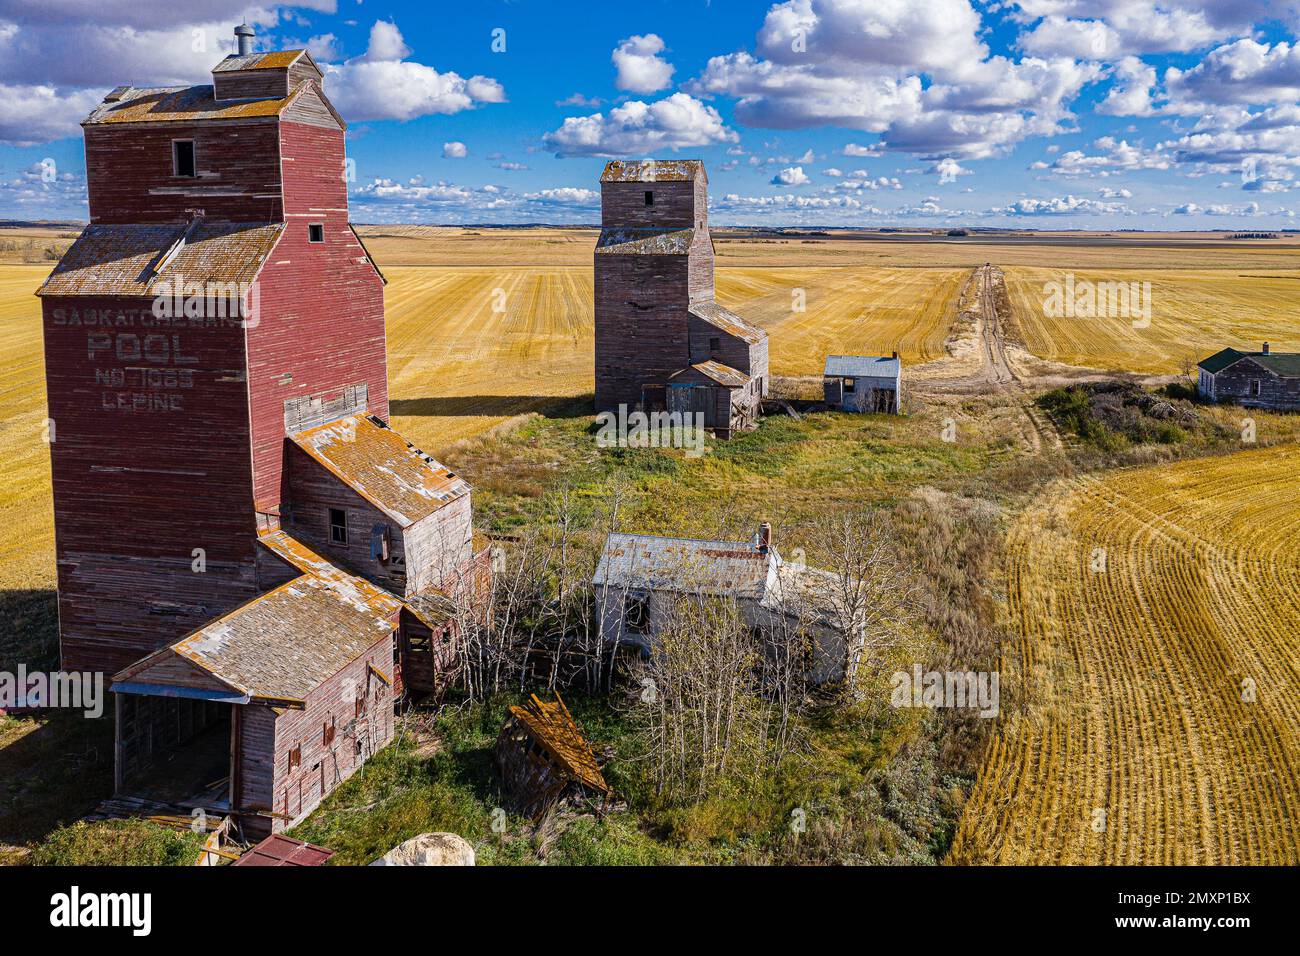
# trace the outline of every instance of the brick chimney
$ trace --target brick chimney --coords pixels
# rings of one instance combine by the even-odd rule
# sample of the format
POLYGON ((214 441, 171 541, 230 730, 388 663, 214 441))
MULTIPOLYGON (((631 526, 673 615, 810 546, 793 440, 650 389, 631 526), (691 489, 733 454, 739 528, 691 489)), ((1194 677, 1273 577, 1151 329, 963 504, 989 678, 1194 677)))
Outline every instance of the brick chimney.
POLYGON ((770 551, 771 545, 771 526, 769 522, 762 522, 759 527, 757 538, 757 550, 762 554, 766 554, 770 551))
POLYGON ((1270 347, 1268 342, 1263 342, 1262 354, 1268 355, 1270 351, 1270 347))

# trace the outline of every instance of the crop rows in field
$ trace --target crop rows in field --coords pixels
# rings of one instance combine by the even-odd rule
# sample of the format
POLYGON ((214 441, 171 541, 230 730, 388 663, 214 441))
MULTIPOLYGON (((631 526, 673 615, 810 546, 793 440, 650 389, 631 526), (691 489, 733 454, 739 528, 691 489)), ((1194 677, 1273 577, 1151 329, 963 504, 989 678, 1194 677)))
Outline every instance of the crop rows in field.
POLYGON ((1276 350, 1300 349, 1295 313, 1300 296, 1300 271, 1259 268, 1190 271, 1122 268, 1073 272, 1075 283, 1150 283, 1150 324, 1129 315, 1080 316, 1054 315, 1045 307, 1047 283, 1065 283, 1067 272, 1057 269, 1014 267, 1005 270, 1013 317, 1025 347, 1039 357, 1068 364, 1146 373, 1176 373, 1227 346, 1257 351, 1265 340, 1276 350))
MULTIPOLYGON (((399 426, 430 447, 478 433, 505 418, 592 390, 593 307, 591 270, 583 266, 432 268, 396 266, 388 268, 386 297, 391 393, 399 426)), ((770 333, 771 370, 777 375, 820 375, 827 353, 878 354, 898 349, 907 363, 939 356, 955 314, 957 294, 964 274, 961 270, 885 269, 719 269, 717 282, 719 300, 770 333), (800 290, 805 311, 796 309, 796 290, 800 290)))
POLYGON ((1124 472, 1105 479, 1077 478, 1060 482, 1033 503, 1014 528, 1009 539, 1009 601, 1014 648, 1004 659, 1003 683, 1016 682, 1026 704, 1022 710, 1003 715, 955 838, 951 859, 959 863, 1070 864, 1231 864, 1300 862, 1300 509, 1295 507, 1300 452, 1294 446, 1124 472))

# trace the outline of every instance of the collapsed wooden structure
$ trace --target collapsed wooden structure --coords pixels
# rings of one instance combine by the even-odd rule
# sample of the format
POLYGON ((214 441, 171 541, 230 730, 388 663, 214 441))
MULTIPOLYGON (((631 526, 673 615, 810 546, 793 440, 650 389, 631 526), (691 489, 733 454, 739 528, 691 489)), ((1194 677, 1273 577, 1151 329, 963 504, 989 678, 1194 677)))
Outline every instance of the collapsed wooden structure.
POLYGON ((525 706, 512 706, 495 748, 495 760, 502 784, 522 812, 536 819, 560 804, 575 804, 599 800, 602 805, 612 793, 602 774, 600 765, 563 700, 557 694, 555 702, 545 703, 533 694, 525 706))

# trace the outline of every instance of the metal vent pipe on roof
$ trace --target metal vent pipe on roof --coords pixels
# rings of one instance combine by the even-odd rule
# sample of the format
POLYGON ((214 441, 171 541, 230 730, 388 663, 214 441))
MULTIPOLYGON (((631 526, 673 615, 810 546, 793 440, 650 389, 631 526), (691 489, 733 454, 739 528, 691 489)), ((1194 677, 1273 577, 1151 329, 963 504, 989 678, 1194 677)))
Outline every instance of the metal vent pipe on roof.
POLYGON ((234 34, 237 40, 237 51, 240 56, 244 56, 252 53, 252 40, 256 33, 246 22, 239 25, 234 28, 234 34))

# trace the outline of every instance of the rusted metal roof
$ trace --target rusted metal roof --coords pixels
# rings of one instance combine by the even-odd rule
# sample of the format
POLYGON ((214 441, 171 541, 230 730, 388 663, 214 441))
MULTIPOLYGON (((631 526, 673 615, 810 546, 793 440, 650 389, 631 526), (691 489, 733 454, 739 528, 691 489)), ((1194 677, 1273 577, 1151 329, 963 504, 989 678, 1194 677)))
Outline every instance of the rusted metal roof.
POLYGON ((296 445, 347 485, 382 511, 401 527, 405 528, 469 493, 470 485, 443 465, 417 449, 392 430, 376 424, 368 417, 348 416, 338 421, 299 432, 289 436, 296 445))
POLYGON ((730 388, 737 388, 744 387, 750 380, 750 376, 743 372, 713 360, 709 360, 704 362, 695 364, 689 367, 720 385, 730 388))
POLYGON ((688 255, 695 235, 695 229, 645 229, 611 228, 602 230, 596 246, 596 254, 627 255, 688 255))
POLYGON ((129 88, 119 94, 115 91, 116 99, 101 102, 83 122, 82 126, 128 123, 167 122, 186 122, 277 117, 310 83, 301 83, 283 98, 270 98, 216 100, 212 85, 158 88, 129 88))
POLYGON ((765 331, 750 324, 740 317, 726 309, 715 301, 710 300, 694 303, 689 309, 690 314, 699 318, 718 329, 751 344, 756 344, 766 339, 767 335, 765 331))
POLYGON ((115 675, 114 681, 163 687, 175 682, 175 668, 166 666, 169 659, 181 657, 211 677, 217 684, 238 691, 253 701, 299 704, 316 688, 396 629, 401 602, 383 589, 330 564, 280 531, 259 541, 275 537, 274 551, 292 556, 308 572, 252 600, 115 675))
POLYGON ((246 54, 247 55, 230 54, 214 67, 212 72, 217 73, 272 69, 286 69, 291 66, 307 53, 304 49, 291 50, 246 54))
POLYGON ((690 181, 699 178, 707 182, 707 177, 702 160, 662 160, 649 159, 636 161, 614 160, 606 163, 600 182, 651 182, 690 181))
POLYGON ((188 225, 90 225, 85 228, 38 291, 37 295, 111 295, 153 297, 164 282, 173 294, 185 294, 174 286, 184 283, 221 284, 251 283, 257 276, 285 228, 283 223, 269 224, 223 223, 200 220, 188 225))
POLYGON ((702 540, 615 533, 609 535, 593 578, 593 584, 617 589, 712 594, 763 599, 774 582, 779 559, 774 547, 762 554, 753 542, 702 540))
POLYGON ((241 856, 231 866, 315 866, 324 864, 335 855, 335 851, 279 834, 274 834, 264 839, 241 856))
POLYGON ((550 703, 543 702, 534 694, 525 706, 510 706, 510 713, 525 726, 534 740, 543 747, 563 771, 585 786, 608 794, 611 789, 604 779, 598 762, 567 707, 557 693, 556 701, 550 703))

